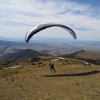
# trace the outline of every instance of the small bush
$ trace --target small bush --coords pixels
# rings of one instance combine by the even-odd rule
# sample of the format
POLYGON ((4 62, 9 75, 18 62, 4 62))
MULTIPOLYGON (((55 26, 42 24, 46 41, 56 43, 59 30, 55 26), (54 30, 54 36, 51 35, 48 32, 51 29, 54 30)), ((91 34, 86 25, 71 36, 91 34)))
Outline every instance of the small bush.
POLYGON ((32 65, 36 65, 36 63, 32 63, 32 65))
POLYGON ((14 77, 11 77, 11 81, 14 81, 15 80, 14 77))
POLYGON ((39 62, 38 65, 42 64, 42 62, 39 62))

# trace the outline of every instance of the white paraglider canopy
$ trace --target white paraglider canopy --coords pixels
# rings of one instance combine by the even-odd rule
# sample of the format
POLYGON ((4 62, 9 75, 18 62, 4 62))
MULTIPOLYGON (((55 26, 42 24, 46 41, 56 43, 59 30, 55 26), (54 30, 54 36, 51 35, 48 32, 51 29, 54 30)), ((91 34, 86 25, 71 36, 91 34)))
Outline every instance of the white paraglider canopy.
POLYGON ((28 44, 28 42, 32 36, 40 31, 41 31, 47 28, 54 27, 54 26, 62 28, 68 31, 73 37, 75 40, 77 38, 75 32, 70 28, 64 25, 60 24, 48 23, 44 23, 46 24, 39 24, 39 25, 34 27, 30 30, 28 31, 25 37, 25 40, 28 44))

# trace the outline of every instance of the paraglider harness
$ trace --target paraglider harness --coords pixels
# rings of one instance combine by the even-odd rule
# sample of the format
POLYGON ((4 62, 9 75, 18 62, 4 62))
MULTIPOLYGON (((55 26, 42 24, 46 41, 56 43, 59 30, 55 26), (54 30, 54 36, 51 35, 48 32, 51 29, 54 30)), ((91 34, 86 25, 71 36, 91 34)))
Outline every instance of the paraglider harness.
POLYGON ((54 72, 56 72, 54 68, 54 64, 50 63, 50 66, 49 64, 51 72, 53 68, 54 72))

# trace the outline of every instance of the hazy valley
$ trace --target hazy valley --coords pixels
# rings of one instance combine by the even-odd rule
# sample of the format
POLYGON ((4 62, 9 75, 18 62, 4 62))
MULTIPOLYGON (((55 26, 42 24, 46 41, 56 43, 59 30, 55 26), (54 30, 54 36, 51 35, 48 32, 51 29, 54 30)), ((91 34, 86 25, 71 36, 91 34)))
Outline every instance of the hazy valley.
POLYGON ((43 38, 43 39, 32 41, 29 43, 28 44, 22 41, 17 42, 19 41, 14 42, 16 41, 7 41, 1 40, 0 43, 0 59, 3 60, 4 60, 7 55, 13 53, 20 51, 20 50, 31 49, 43 54, 46 54, 55 56, 59 56, 67 54, 69 54, 79 51, 83 50, 88 51, 96 52, 100 53, 100 42, 98 41, 74 41, 62 39, 61 40, 57 39, 57 40, 55 39, 51 40, 53 39, 49 39, 47 40, 43 38))

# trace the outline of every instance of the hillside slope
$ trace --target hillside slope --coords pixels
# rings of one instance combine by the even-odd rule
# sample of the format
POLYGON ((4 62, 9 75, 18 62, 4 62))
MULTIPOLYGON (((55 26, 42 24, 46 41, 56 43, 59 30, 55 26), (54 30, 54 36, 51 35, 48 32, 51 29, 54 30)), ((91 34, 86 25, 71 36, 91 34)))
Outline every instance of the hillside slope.
POLYGON ((82 60, 87 61, 91 63, 98 64, 100 64, 100 53, 98 53, 90 51, 80 50, 82 51, 80 51, 70 54, 62 55, 65 57, 69 58, 73 58, 82 60))
POLYGON ((9 61, 14 60, 15 60, 27 58, 39 56, 42 56, 43 54, 34 50, 28 49, 24 49, 26 50, 21 50, 17 52, 10 54, 9 54, 5 56, 5 60, 11 60, 9 61))
MULTIPOLYGON (((44 60, 41 65, 28 65, 28 64, 20 68, 15 69, 1 70, 0 71, 0 100, 100 100, 100 67, 96 65, 91 66, 79 65, 66 65, 68 64, 62 61, 64 60, 62 60, 55 62, 55 65, 56 73, 50 71, 49 66, 50 61, 49 61, 44 60), (45 66, 44 64, 45 62, 45 66), (66 64, 63 64, 64 63, 66 64)), ((48 60, 48 58, 46 59, 48 60)))

